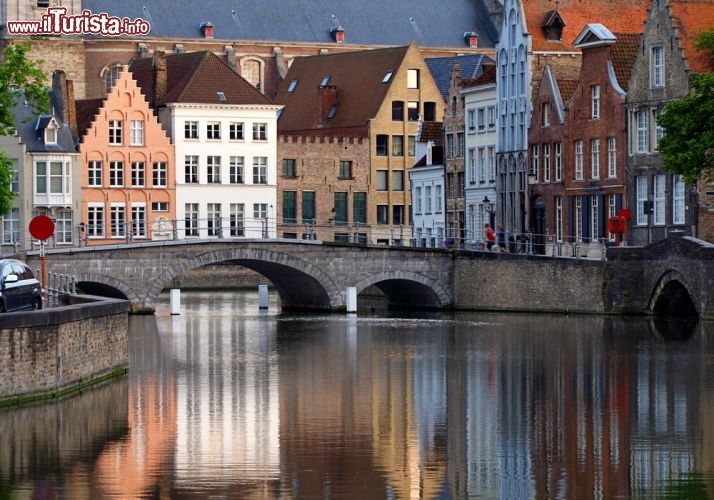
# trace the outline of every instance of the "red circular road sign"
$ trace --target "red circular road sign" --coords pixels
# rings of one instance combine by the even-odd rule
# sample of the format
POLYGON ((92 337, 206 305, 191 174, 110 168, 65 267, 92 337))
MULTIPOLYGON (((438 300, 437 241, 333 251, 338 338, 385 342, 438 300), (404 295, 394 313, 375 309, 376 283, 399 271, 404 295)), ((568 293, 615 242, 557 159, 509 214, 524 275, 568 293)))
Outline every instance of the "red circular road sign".
POLYGON ((54 234, 55 226, 54 222, 48 216, 40 215, 31 219, 29 226, 29 231, 32 237, 41 240, 45 240, 54 234))

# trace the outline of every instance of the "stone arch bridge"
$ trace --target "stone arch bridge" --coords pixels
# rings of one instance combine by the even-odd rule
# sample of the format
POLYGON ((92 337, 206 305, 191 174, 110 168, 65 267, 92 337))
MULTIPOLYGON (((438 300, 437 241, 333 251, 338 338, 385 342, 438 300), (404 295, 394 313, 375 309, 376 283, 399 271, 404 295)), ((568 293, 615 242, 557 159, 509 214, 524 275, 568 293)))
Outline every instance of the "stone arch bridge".
MULTIPOLYGON (((714 320, 714 245, 691 237, 674 236, 649 246, 608 248, 606 259, 588 259, 372 245, 368 246, 316 241, 249 239, 180 240, 46 250, 48 271, 75 276, 83 292, 131 300, 133 311, 153 311, 159 294, 184 272, 206 265, 222 262, 234 263, 255 271, 269 279, 279 294, 283 309, 341 311, 346 307, 348 287, 355 287, 358 294, 374 284, 386 295, 391 305, 438 309, 448 308, 482 310, 574 312, 600 314, 644 314, 670 316, 696 316, 714 320)), ((25 258, 34 270, 40 267, 39 251, 28 252, 25 258)))

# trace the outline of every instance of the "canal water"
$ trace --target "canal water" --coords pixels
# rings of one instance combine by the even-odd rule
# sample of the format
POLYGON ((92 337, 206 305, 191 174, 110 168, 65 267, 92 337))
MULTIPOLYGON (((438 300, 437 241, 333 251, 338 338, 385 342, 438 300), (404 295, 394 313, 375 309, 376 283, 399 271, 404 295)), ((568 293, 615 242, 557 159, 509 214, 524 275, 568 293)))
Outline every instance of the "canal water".
POLYGON ((714 495, 714 324, 700 323, 685 330, 679 323, 657 324, 644 319, 511 314, 379 314, 369 311, 353 316, 280 314, 275 295, 268 310, 259 310, 256 292, 183 293, 181 315, 171 316, 167 296, 162 299, 155 316, 131 316, 129 375, 62 401, 0 411, 0 499, 162 499, 355 498, 359 499, 678 498, 704 498, 714 495))

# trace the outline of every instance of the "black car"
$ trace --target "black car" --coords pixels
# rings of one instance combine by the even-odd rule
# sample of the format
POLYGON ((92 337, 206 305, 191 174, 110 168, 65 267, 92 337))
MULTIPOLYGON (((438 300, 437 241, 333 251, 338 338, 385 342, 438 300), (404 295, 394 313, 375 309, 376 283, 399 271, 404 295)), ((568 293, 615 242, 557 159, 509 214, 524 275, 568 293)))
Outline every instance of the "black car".
POLYGON ((24 263, 18 260, 12 259, 2 259, 0 262, 0 275, 1 279, 0 288, 0 312, 5 312, 25 310, 37 310, 42 308, 42 300, 41 287, 39 282, 35 277, 31 269, 24 263))

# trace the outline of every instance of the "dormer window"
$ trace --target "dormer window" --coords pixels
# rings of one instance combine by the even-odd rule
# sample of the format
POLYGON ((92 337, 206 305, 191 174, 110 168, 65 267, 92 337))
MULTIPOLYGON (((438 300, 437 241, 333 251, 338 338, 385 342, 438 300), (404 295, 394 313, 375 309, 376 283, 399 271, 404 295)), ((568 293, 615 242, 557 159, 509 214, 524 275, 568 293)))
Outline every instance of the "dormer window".
POLYGON ((224 92, 222 91, 217 91, 216 93, 219 102, 224 102, 226 101, 226 97, 224 92))
POLYGON ((546 18, 544 23, 542 26, 547 41, 562 41, 562 35, 565 24, 557 9, 546 14, 546 18))
POLYGON ((58 130, 59 126, 57 122, 54 118, 50 118, 46 125, 44 129, 44 137, 43 137, 45 145, 52 145, 57 144, 58 138, 58 130))
POLYGON ((291 81, 287 90, 287 93, 291 93, 294 92, 296 86, 299 80, 295 79, 291 81))
POLYGON ((322 79, 319 86, 322 87, 323 87, 327 86, 330 79, 330 75, 324 75, 322 79))
POLYGON ((393 74, 393 70, 391 69, 387 71, 387 72, 383 78, 382 81, 382 83, 387 83, 390 81, 393 74))

